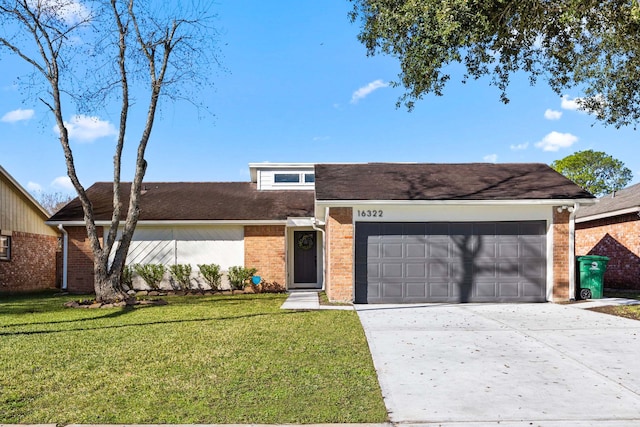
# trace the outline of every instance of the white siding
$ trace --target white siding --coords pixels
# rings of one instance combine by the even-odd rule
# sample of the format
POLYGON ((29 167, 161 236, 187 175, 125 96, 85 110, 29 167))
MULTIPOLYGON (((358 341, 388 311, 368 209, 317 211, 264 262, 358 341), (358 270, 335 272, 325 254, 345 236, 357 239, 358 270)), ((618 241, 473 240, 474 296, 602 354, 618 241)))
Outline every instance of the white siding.
MULTIPOLYGON (((146 226, 138 226, 134 234, 127 257, 127 265, 158 263, 168 266, 175 264, 190 264, 192 268, 192 286, 196 284, 202 287, 203 283, 198 273, 198 264, 219 264, 224 272, 228 271, 229 267, 237 265, 244 265, 244 226, 238 226, 146 226)), ((168 272, 160 287, 171 288, 168 272)), ((133 284, 136 289, 145 287, 144 283, 137 277, 133 284)), ((223 285, 227 282, 224 278, 223 285)))
POLYGON ((313 183, 304 183, 304 174, 308 173, 313 174, 315 169, 312 166, 311 168, 289 169, 261 169, 257 171, 258 175, 257 182, 259 190, 290 190, 313 189, 315 184, 313 183), (300 183, 275 183, 274 174, 301 174, 301 179, 300 183))

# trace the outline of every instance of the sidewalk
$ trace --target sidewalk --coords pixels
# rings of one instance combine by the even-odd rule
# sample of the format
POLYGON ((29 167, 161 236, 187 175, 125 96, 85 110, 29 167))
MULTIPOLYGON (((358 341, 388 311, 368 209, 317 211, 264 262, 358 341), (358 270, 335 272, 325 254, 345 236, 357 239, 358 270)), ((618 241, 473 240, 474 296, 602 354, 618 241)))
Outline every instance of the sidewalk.
POLYGON ((301 310, 354 310, 353 305, 320 305, 318 293, 317 291, 289 291, 289 296, 280 309, 301 310))

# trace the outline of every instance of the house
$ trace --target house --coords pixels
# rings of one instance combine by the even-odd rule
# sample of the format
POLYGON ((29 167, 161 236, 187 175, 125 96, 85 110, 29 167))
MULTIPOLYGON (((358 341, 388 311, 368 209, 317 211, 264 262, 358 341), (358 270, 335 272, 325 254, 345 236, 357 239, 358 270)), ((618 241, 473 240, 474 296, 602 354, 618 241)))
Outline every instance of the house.
POLYGON ((56 253, 58 246, 58 233, 55 228, 45 224, 50 214, 0 165, 0 293, 7 293, 31 292, 56 287, 56 253))
POLYGON ((640 184, 636 184, 619 191, 600 197, 597 204, 580 209, 576 215, 576 255, 603 255, 610 258, 604 277, 604 285, 609 288, 628 289, 640 290, 640 184))
MULTIPOLYGON (((331 300, 364 303, 397 302, 471 302, 496 301, 513 302, 567 300, 575 294, 573 238, 573 212, 578 206, 594 203, 594 197, 544 164, 434 164, 398 163, 333 164, 250 163, 251 182, 217 183, 146 183, 141 200, 141 215, 128 256, 128 263, 218 263, 224 270, 233 265, 256 267, 261 278, 285 285, 289 289, 324 289, 331 300)), ((49 219, 49 224, 61 226, 68 241, 68 290, 78 292, 93 290, 90 253, 79 202, 75 200, 49 219)), ((88 189, 99 227, 108 226, 110 217, 111 183, 98 183, 88 189)))

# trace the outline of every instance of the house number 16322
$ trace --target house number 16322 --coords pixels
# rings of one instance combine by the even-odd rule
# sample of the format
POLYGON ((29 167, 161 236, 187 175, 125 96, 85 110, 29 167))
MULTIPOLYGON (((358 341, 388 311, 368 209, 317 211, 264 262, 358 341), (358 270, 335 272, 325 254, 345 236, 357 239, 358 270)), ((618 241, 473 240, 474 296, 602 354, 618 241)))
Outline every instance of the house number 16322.
POLYGON ((362 217, 383 217, 383 210, 357 210, 357 216, 362 217))

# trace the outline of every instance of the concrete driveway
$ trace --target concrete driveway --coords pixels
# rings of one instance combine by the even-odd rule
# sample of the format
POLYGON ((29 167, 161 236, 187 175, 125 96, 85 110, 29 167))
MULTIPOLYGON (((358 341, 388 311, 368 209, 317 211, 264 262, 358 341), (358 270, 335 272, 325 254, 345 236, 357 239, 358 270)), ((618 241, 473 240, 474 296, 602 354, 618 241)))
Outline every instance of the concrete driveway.
POLYGON ((613 426, 640 425, 640 322, 579 309, 576 305, 538 304, 478 304, 448 305, 357 305, 356 309, 363 324, 392 423, 414 424, 445 423, 470 425, 604 425, 613 426))

